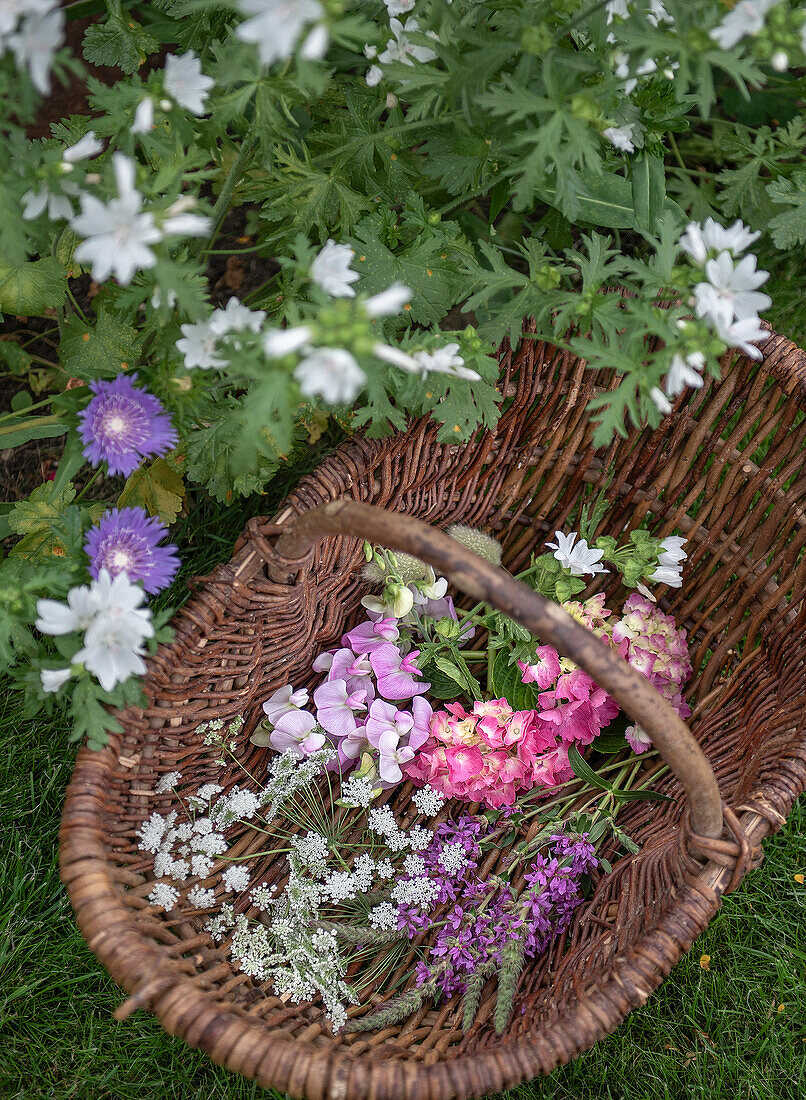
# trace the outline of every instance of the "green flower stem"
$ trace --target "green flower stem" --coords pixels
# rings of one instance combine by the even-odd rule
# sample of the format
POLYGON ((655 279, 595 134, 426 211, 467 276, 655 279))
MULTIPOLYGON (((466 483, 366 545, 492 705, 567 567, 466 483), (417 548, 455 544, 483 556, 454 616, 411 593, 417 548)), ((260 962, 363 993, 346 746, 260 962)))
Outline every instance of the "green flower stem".
POLYGON ((219 234, 221 227, 230 207, 234 191, 255 151, 259 141, 258 134, 250 133, 244 140, 237 157, 230 169, 212 212, 213 231, 205 247, 201 253, 201 259, 206 258, 219 234))

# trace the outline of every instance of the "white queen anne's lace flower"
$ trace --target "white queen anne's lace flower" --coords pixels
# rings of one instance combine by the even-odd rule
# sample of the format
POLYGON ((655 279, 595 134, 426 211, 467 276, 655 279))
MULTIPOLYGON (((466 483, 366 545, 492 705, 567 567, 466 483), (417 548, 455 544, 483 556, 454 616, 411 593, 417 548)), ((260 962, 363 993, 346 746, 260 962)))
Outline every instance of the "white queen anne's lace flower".
POLYGON ((222 875, 222 880, 227 891, 239 892, 244 890, 249 886, 250 873, 248 867, 244 865, 235 864, 227 868, 222 875))
POLYGON ((156 883, 148 896, 148 900, 151 905, 155 907, 170 911, 174 909, 179 899, 179 891, 174 887, 166 883, 156 883))

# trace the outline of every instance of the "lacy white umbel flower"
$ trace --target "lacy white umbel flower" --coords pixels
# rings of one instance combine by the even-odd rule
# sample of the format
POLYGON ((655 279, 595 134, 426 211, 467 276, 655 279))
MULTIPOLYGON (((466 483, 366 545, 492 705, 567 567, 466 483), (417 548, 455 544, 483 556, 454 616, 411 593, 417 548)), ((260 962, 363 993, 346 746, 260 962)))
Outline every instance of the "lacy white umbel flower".
MULTIPOLYGON (((235 33, 243 41, 256 43, 261 62, 267 65, 291 57, 305 27, 312 23, 318 24, 325 14, 322 4, 315 0, 237 0, 237 6, 242 13, 251 17, 237 27, 235 33)), ((327 50, 328 38, 326 28, 317 24, 309 33, 300 46, 300 55, 308 59, 322 58, 327 50)))
POLYGON ((294 371, 294 376, 303 394, 309 397, 321 396, 328 404, 337 405, 352 402, 363 387, 366 381, 366 376, 352 354, 344 349, 328 348, 316 348, 301 361, 294 371))
POLYGON ((577 543, 577 532, 571 532, 568 536, 559 531, 555 532, 556 543, 546 543, 548 547, 553 550, 555 559, 574 576, 592 575, 609 572, 601 563, 603 551, 589 547, 586 540, 582 539, 577 543))
POLYGON ((739 0, 718 26, 711 29, 709 33, 711 38, 719 44, 722 49, 730 49, 747 36, 756 35, 763 29, 765 16, 768 11, 780 1, 778 0, 739 0))
POLYGON ((630 153, 634 152, 635 147, 632 140, 634 129, 634 124, 618 127, 610 127, 602 131, 604 137, 618 150, 630 153))
POLYGON ((236 892, 244 891, 249 885, 250 873, 247 866, 235 864, 226 869, 222 875, 222 879, 226 890, 236 892))
POLYGON ((151 905, 157 908, 161 908, 167 911, 171 911, 176 905, 179 899, 179 891, 174 887, 166 883, 156 883, 148 896, 148 900, 151 905))
POLYGON ((204 75, 198 58, 191 50, 180 56, 168 54, 165 61, 164 80, 165 89, 175 102, 197 116, 207 113, 205 102, 209 93, 215 82, 212 78, 204 75))
POLYGON ((75 255, 77 262, 89 261, 92 265, 92 277, 102 283, 113 273, 122 285, 128 285, 136 271, 153 267, 157 263, 155 254, 148 246, 161 240, 162 234, 155 224, 152 213, 141 213, 142 196, 135 188, 135 162, 121 153, 114 153, 112 159, 119 196, 105 204, 92 195, 81 194, 81 213, 72 218, 70 224, 77 234, 85 239, 76 248, 75 255))
POLYGON ((716 325, 729 325, 734 319, 740 321, 757 317, 758 312, 768 308, 772 302, 769 296, 756 290, 769 278, 769 272, 756 270, 756 257, 752 254, 744 257, 736 264, 728 252, 722 252, 714 259, 708 260, 704 266, 708 282, 699 283, 694 289, 696 314, 716 325))
POLYGON ((334 297, 355 297, 355 291, 351 285, 360 278, 360 274, 349 269, 354 254, 352 249, 345 245, 337 244, 330 238, 311 264, 310 274, 312 281, 334 297))

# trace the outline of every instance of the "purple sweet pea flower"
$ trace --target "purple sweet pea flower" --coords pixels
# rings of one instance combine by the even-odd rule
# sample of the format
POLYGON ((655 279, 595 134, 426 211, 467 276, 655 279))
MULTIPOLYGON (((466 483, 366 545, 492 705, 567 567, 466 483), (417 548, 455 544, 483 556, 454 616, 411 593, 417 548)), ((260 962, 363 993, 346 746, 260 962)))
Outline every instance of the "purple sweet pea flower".
POLYGON ((307 705, 309 696, 306 689, 295 690, 290 684, 279 688, 263 705, 263 709, 271 723, 276 726, 279 720, 286 715, 301 709, 307 705))
POLYGON ((320 731, 315 717, 307 711, 294 709, 279 718, 270 736, 271 745, 281 753, 290 749, 294 751, 299 758, 311 754, 324 746, 326 738, 320 731))
POLYGON ((167 535, 167 527, 157 518, 148 516, 144 509, 137 507, 120 509, 112 509, 103 516, 99 523, 88 531, 84 549, 90 559, 89 573, 93 578, 97 578, 101 569, 105 569, 113 577, 123 572, 131 582, 142 581, 145 592, 153 595, 171 584, 179 565, 175 546, 171 544, 161 547, 157 544, 167 535))
POLYGON ((334 649, 325 651, 317 656, 313 662, 312 667, 314 672, 328 672, 332 666, 334 656, 338 651, 334 649))
POLYGON ((373 747, 378 748, 382 736, 388 733, 394 735, 396 742, 407 737, 412 729, 414 722, 412 714, 406 711, 397 710, 395 706, 380 699, 375 699, 371 705, 366 724, 366 736, 373 747))
POLYGON ((360 757, 362 753, 371 747, 367 737, 366 725, 357 725, 355 730, 342 739, 338 744, 339 759, 350 766, 360 757))
POLYGON ((85 445, 83 454, 94 467, 103 461, 107 463, 109 474, 129 476, 141 463, 144 458, 164 454, 176 445, 178 437, 169 417, 160 401, 150 393, 133 385, 137 377, 136 373, 128 377, 122 374, 110 382, 101 380, 89 384, 95 396, 78 415, 80 436, 85 445))
POLYGON ((385 642, 396 642, 400 636, 395 618, 382 618, 375 622, 367 621, 345 634, 342 638, 342 644, 349 647, 357 654, 369 653, 385 642))
POLYGON ((369 654, 369 661, 376 676, 379 694, 389 699, 407 699, 426 692, 431 683, 417 682, 416 677, 420 677, 420 672, 415 662, 420 650, 413 650, 404 657, 397 646, 390 643, 384 643, 369 654))
POLYGON ((314 702, 317 709, 317 718, 321 726, 334 737, 345 737, 355 732, 358 724, 354 712, 365 710, 366 691, 362 690, 353 693, 349 691, 347 682, 343 679, 331 679, 314 691, 314 702))
POLYGON ((408 737, 408 747, 414 750, 419 749, 428 739, 430 735, 430 725, 433 712, 432 707, 426 699, 420 696, 415 696, 412 701, 413 725, 408 737))
POLYGON ((372 668, 366 655, 358 656, 351 650, 346 648, 335 651, 328 674, 328 680, 345 680, 349 693, 354 693, 362 690, 366 692, 365 702, 371 701, 375 695, 374 677, 372 668))

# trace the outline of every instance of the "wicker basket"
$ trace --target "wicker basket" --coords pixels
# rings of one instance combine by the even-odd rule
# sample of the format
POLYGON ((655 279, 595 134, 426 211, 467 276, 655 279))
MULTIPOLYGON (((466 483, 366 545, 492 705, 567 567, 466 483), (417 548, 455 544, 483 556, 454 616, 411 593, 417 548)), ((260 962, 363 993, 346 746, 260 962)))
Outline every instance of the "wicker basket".
MULTIPOLYGON (((714 915, 721 899, 760 858, 759 840, 779 827, 806 783, 806 542, 804 450, 806 446, 806 355, 780 336, 764 343, 764 362, 726 358, 721 379, 682 400, 656 433, 633 433, 604 451, 593 450, 586 407, 595 383, 579 359, 531 339, 501 355, 505 410, 495 432, 481 433, 468 447, 438 444, 434 425, 422 421, 386 441, 355 439, 340 448, 290 496, 277 518, 250 522, 231 561, 206 578, 175 624, 176 639, 151 660, 146 684, 149 707, 122 714, 123 731, 102 751, 81 750, 67 797, 61 836, 61 870, 81 929, 93 951, 129 995, 117 1015, 148 1007, 168 1030, 245 1077, 310 1100, 436 1100, 489 1094, 551 1070, 595 1043, 652 993, 714 915), (233 967, 225 947, 212 942, 199 911, 164 914, 149 907, 149 857, 138 849, 134 831, 153 809, 165 811, 173 796, 152 794, 159 775, 178 769, 189 792, 208 781, 230 784, 193 732, 200 721, 246 714, 243 751, 248 769, 264 764, 266 751, 248 743, 265 699, 281 683, 305 683, 313 653, 333 643, 356 616, 365 587, 358 576, 362 544, 353 537, 319 537, 336 531, 377 536, 429 555, 468 591, 488 594, 586 665, 652 733, 675 772, 659 784, 676 801, 627 805, 624 824, 642 845, 639 855, 622 859, 577 912, 571 931, 523 973, 509 1030, 499 1039, 489 1019, 494 990, 488 988, 476 1025, 463 1036, 456 1002, 424 1007, 397 1030, 332 1036, 319 1004, 291 1005, 233 967), (580 494, 598 486, 613 469, 603 530, 615 535, 648 519, 654 533, 682 530, 690 540, 685 586, 662 601, 689 631, 696 677, 691 688, 693 738, 635 684, 602 656, 607 648, 569 627, 563 614, 525 597, 493 571, 473 569, 461 555, 446 559, 445 538, 350 505, 326 508, 293 525, 292 517, 340 497, 364 502, 441 526, 458 521, 485 528, 500 537, 513 572, 565 521, 580 494)), ((245 830, 234 852, 257 851, 260 840, 245 830)), ((268 881, 282 869, 267 857, 257 872, 268 881)))

